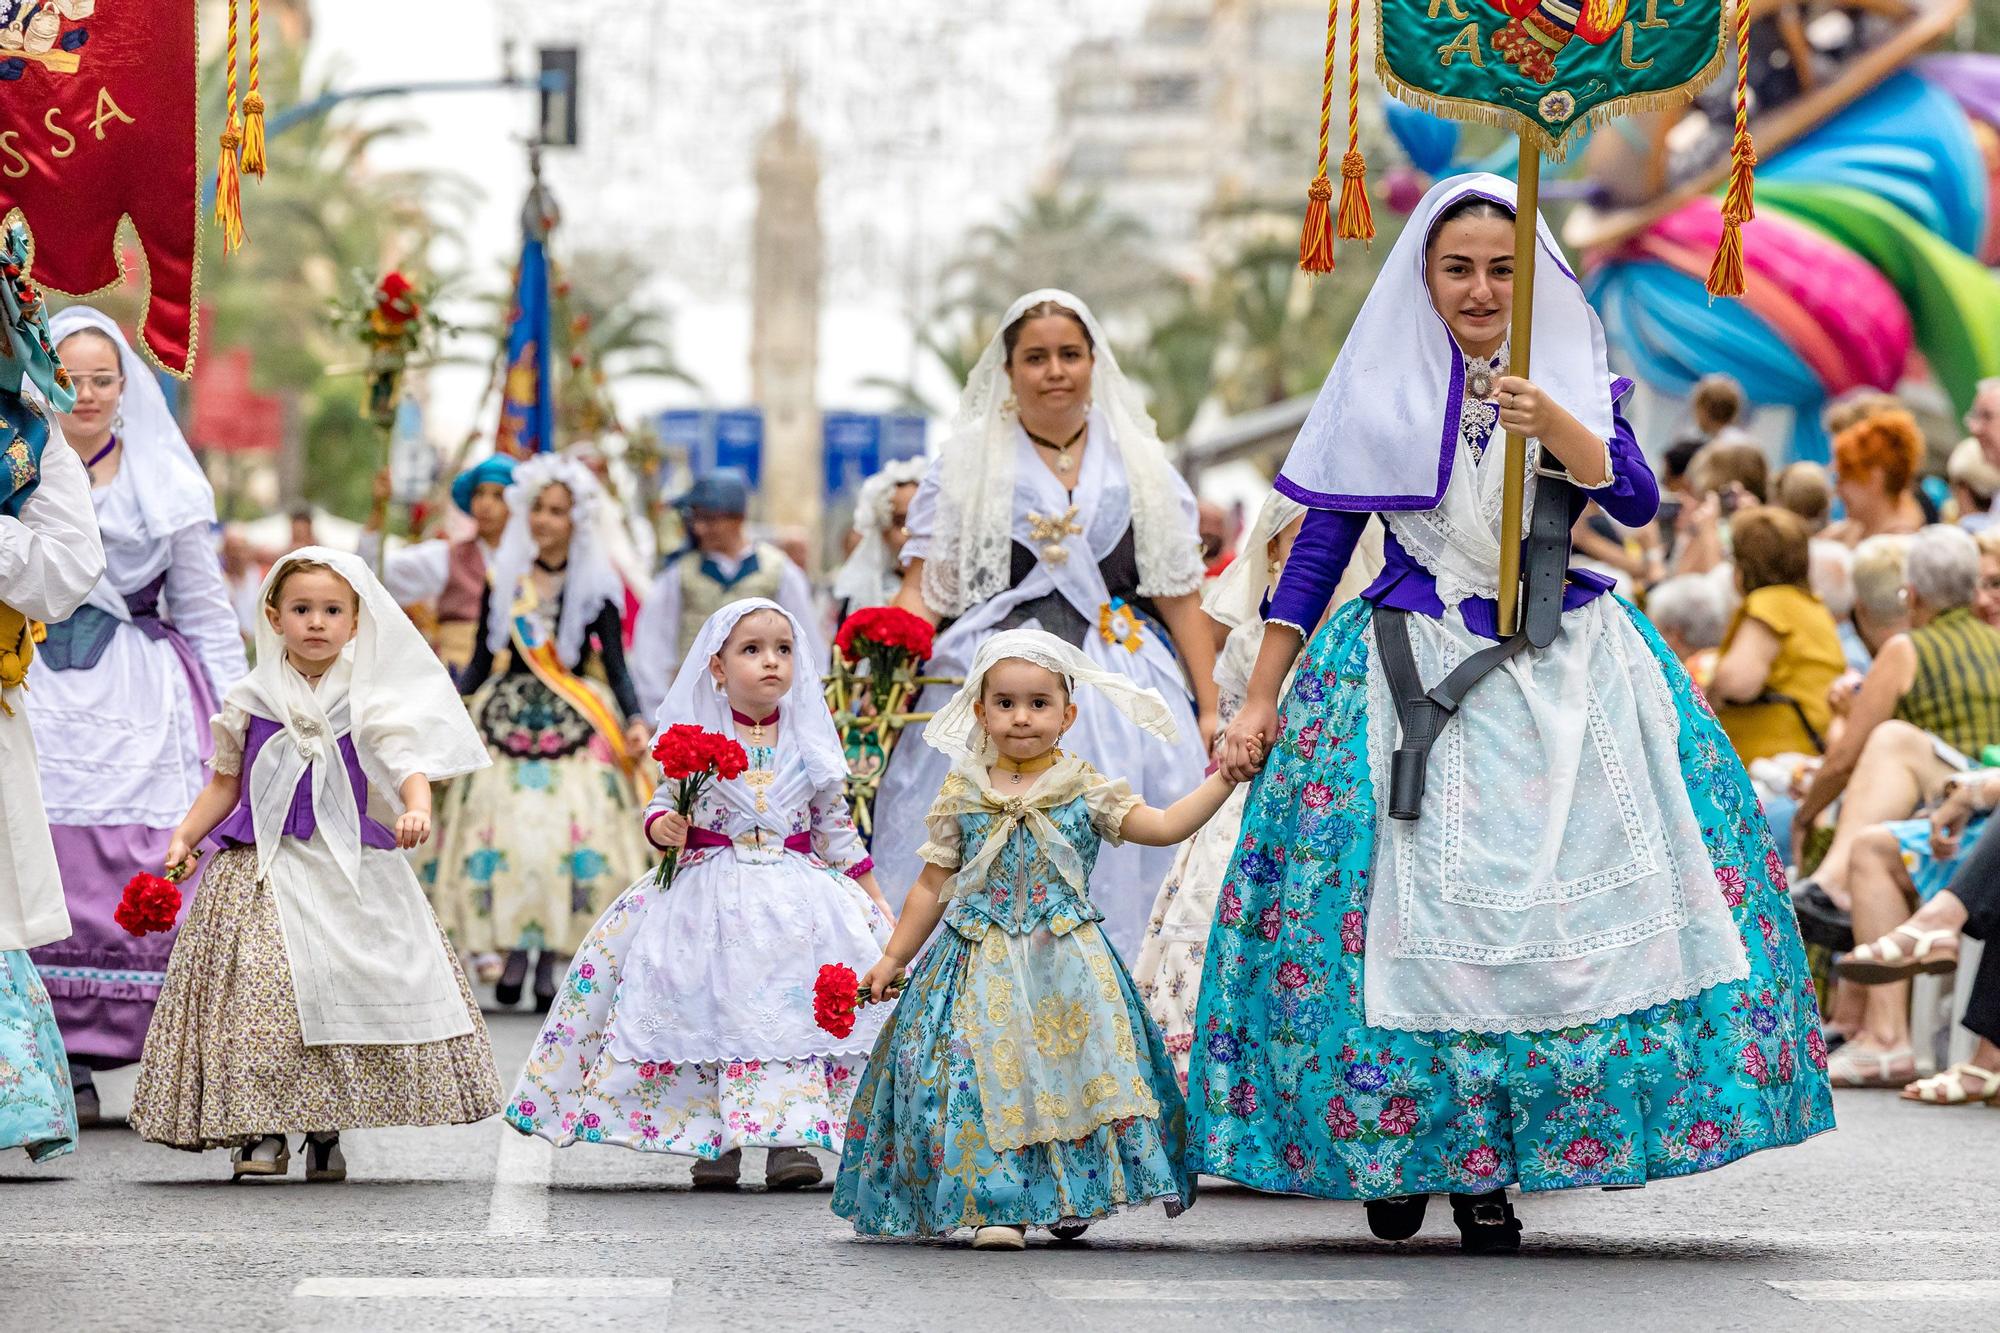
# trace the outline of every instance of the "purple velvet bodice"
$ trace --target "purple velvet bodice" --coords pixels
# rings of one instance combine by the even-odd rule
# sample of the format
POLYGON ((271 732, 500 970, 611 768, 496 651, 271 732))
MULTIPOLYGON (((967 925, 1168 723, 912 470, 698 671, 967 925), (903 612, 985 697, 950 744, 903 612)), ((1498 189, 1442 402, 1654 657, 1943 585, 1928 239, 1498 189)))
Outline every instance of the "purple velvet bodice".
MULTIPOLYGON (((221 847, 254 845, 254 822, 250 802, 248 776, 262 747, 282 730, 276 722, 252 714, 247 725, 241 771, 245 777, 238 805, 214 831, 211 837, 221 847)), ((339 737, 338 746, 361 816, 361 841, 364 848, 395 849, 394 831, 366 814, 368 787, 351 734, 339 737)), ((281 832, 285 835, 307 840, 318 830, 311 794, 312 772, 309 767, 297 786, 281 832)))

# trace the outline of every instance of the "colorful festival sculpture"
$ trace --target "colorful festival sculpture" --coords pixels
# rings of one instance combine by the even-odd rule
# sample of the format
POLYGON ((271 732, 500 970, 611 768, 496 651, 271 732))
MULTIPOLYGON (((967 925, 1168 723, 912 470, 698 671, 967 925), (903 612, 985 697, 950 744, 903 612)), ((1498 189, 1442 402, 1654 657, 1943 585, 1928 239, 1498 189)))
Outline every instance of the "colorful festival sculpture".
MULTIPOLYGON (((1720 71, 1732 13, 1721 0, 1650 0, 1635 14, 1626 0, 1378 0, 1377 75, 1395 97, 1443 117, 1505 125, 1518 135, 1520 168, 1510 370, 1529 376, 1540 164, 1544 156, 1560 161, 1588 129, 1623 114, 1683 104, 1720 71)), ((1330 0, 1323 73, 1318 168, 1301 245, 1301 267, 1312 273, 1333 269, 1333 237, 1369 239, 1373 234, 1358 134, 1360 0, 1347 0, 1347 151, 1341 163, 1342 193, 1336 220, 1328 172, 1341 0, 1330 0)), ((1730 180, 1707 286, 1716 295, 1736 295, 1744 290, 1742 228, 1752 217, 1751 170, 1756 160, 1747 121, 1749 0, 1733 0, 1737 78, 1730 180)), ((1506 441, 1499 617, 1502 634, 1514 632, 1518 610, 1521 496, 1527 441, 1510 433, 1506 441)))
POLYGON ((191 373, 194 358, 198 244, 196 3, 189 0, 12 0, 0 21, 0 217, 18 210, 33 236, 35 279, 48 288, 82 297, 115 285, 123 278, 115 241, 121 219, 130 216, 145 257, 148 287, 140 341, 148 355, 176 376, 191 373))

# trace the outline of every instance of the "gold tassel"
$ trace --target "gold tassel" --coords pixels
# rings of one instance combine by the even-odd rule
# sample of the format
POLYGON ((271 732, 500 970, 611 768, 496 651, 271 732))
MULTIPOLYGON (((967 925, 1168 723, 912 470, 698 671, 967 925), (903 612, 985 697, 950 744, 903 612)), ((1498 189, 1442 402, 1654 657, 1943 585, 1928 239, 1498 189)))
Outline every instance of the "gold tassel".
POLYGON ((249 0, 248 47, 248 64, 246 94, 243 103, 243 138, 241 168, 243 173, 262 178, 266 171, 266 140, 264 118, 266 105, 261 93, 260 68, 260 0, 249 0))
POLYGON ((1721 209, 1724 229, 1706 286, 1711 296, 1741 296, 1745 289, 1742 225, 1754 217, 1754 168, 1758 160, 1748 122, 1747 60, 1748 56, 1749 0, 1735 0, 1737 25, 1737 65, 1735 99, 1735 124, 1731 150, 1731 170, 1721 209))
POLYGON ((247 240, 242 214, 238 153, 242 137, 233 123, 221 135, 215 220, 222 233, 223 250, 226 255, 242 248, 247 240))
POLYGON ((1309 189, 1309 205, 1300 241, 1300 268, 1309 274, 1323 274, 1335 271, 1334 222, 1331 204, 1333 191, 1328 172, 1332 101, 1334 84, 1339 0, 1330 0, 1323 71, 1322 103, 1320 117, 1317 173, 1309 189))
POLYGON ((1360 42, 1360 0, 1349 0, 1347 107, 1348 145, 1340 167, 1343 180, 1338 215, 1338 234, 1341 239, 1358 239, 1371 243, 1375 233, 1366 183, 1366 161, 1358 146, 1358 69, 1360 42))

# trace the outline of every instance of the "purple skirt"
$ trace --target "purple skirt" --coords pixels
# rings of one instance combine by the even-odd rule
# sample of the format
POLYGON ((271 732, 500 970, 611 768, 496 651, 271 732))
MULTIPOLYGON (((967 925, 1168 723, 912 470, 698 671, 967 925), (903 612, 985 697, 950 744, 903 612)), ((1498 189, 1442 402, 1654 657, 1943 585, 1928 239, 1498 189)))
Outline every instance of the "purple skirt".
MULTIPOLYGON (((111 1068, 138 1062, 178 929, 138 938, 129 934, 112 919, 127 883, 138 871, 160 872, 174 830, 135 825, 85 827, 52 824, 50 829, 73 929, 70 938, 29 951, 46 988, 71 1062, 95 1068, 111 1068)), ((166 636, 182 665, 198 724, 217 713, 218 704, 192 647, 179 631, 167 626, 166 636)), ((213 741, 205 726, 196 726, 203 765, 212 757, 213 741)), ((200 877, 198 872, 182 883, 183 921, 200 877)))

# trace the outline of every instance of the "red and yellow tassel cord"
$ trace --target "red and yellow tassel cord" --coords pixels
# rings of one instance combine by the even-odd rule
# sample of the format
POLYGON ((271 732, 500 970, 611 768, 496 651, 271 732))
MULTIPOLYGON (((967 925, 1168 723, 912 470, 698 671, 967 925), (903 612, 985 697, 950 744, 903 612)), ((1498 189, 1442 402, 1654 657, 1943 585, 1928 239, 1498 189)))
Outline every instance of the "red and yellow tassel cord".
POLYGON ((229 0, 226 61, 227 85, 225 121, 220 140, 215 220, 222 234, 223 251, 225 255, 241 248, 246 240, 241 209, 239 148, 243 142, 238 120, 238 15, 237 0, 229 0))
POLYGON ((1324 61, 1318 148, 1318 171, 1309 189, 1309 204, 1300 241, 1300 269, 1309 274, 1331 273, 1335 268, 1334 245, 1333 191, 1328 172, 1332 102, 1336 64, 1336 47, 1338 32, 1338 0, 1330 0, 1324 61))
POLYGON ((260 0, 248 0, 248 63, 246 93, 243 103, 243 135, 241 169, 244 174, 253 175, 261 179, 266 173, 265 101, 261 93, 260 70, 260 0))
POLYGON ((1713 296, 1742 296, 1746 282, 1743 255, 1742 225, 1754 217, 1754 168, 1758 160, 1748 122, 1747 68, 1750 7, 1748 0, 1734 0, 1736 11, 1737 62, 1734 134, 1731 149, 1731 171, 1721 210, 1724 228, 1707 282, 1707 291, 1713 296))
POLYGON ((1360 46, 1361 0, 1349 0, 1347 106, 1348 146, 1341 163, 1342 185, 1338 213, 1338 236, 1342 239, 1358 239, 1370 243, 1375 234, 1366 181, 1366 161, 1358 146, 1358 71, 1360 46))

